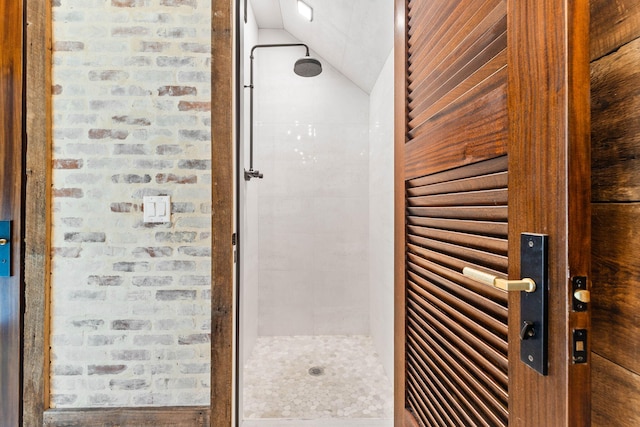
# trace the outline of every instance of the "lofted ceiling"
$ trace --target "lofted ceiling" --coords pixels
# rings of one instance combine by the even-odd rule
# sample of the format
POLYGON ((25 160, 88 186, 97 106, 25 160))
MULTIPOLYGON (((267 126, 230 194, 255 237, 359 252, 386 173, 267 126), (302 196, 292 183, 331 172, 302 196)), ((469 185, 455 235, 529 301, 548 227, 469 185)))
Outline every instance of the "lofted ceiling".
POLYGON ((385 62, 393 46, 393 0, 303 0, 313 8, 314 16, 312 22, 305 21, 297 12, 297 0, 250 0, 259 29, 284 29, 302 42, 308 44, 311 50, 329 63, 366 92, 370 93, 385 62))

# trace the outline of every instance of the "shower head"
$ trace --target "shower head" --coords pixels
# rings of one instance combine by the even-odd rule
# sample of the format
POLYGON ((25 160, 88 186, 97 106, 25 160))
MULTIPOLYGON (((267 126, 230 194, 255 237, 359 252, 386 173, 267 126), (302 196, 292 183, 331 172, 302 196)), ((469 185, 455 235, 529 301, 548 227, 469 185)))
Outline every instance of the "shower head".
POLYGON ((322 66, 319 60, 308 56, 306 56, 296 61, 294 68, 294 72, 298 75, 304 77, 314 77, 318 75, 322 72, 322 66))

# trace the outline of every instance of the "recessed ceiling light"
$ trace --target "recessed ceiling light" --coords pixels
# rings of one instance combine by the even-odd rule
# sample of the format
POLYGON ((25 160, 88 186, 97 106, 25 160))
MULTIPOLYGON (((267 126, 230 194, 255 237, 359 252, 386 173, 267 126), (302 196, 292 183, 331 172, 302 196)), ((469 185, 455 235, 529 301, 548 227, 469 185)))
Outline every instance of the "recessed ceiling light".
POLYGON ((297 5, 299 14, 303 16, 304 18, 310 22, 313 20, 313 9, 308 5, 302 1, 301 0, 297 0, 297 5))

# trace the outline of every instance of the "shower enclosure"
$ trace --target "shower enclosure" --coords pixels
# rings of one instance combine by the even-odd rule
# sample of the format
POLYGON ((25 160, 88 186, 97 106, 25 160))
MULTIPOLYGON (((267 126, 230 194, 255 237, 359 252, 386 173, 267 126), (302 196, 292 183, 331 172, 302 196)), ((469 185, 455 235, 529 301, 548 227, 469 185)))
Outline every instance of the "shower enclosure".
POLYGON ((303 419, 332 420, 364 422, 369 426, 391 425, 392 387, 389 375, 392 371, 392 261, 391 250, 392 189, 377 181, 392 172, 392 69, 390 60, 385 68, 385 84, 375 93, 366 93, 320 57, 322 73, 310 79, 295 74, 291 68, 302 52, 301 42, 283 30, 258 29, 249 10, 249 22, 244 29, 244 77, 243 140, 239 147, 239 292, 239 426, 289 425, 305 426, 303 419), (381 229, 372 237, 371 229, 382 223, 389 223, 389 230, 381 229), (381 246, 388 243, 389 259, 381 259, 381 246), (373 178, 370 169, 379 169, 373 178), (380 140, 387 141, 383 151, 380 140))

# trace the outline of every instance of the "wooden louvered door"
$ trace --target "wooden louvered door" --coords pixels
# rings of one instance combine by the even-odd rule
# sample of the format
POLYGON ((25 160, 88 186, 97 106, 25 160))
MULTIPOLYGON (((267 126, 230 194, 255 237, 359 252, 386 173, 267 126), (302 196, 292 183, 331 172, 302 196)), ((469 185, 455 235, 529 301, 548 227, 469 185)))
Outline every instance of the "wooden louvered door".
POLYGON ((589 329, 589 312, 572 311, 571 276, 588 276, 590 237, 588 14, 589 1, 545 0, 396 0, 396 344, 396 426, 581 426, 589 424, 589 363, 573 363, 573 329, 589 329), (520 361, 520 295, 482 284, 461 274, 464 267, 471 267, 504 278, 520 278, 520 233, 547 234, 549 243, 548 337, 548 375, 540 375, 520 361))

